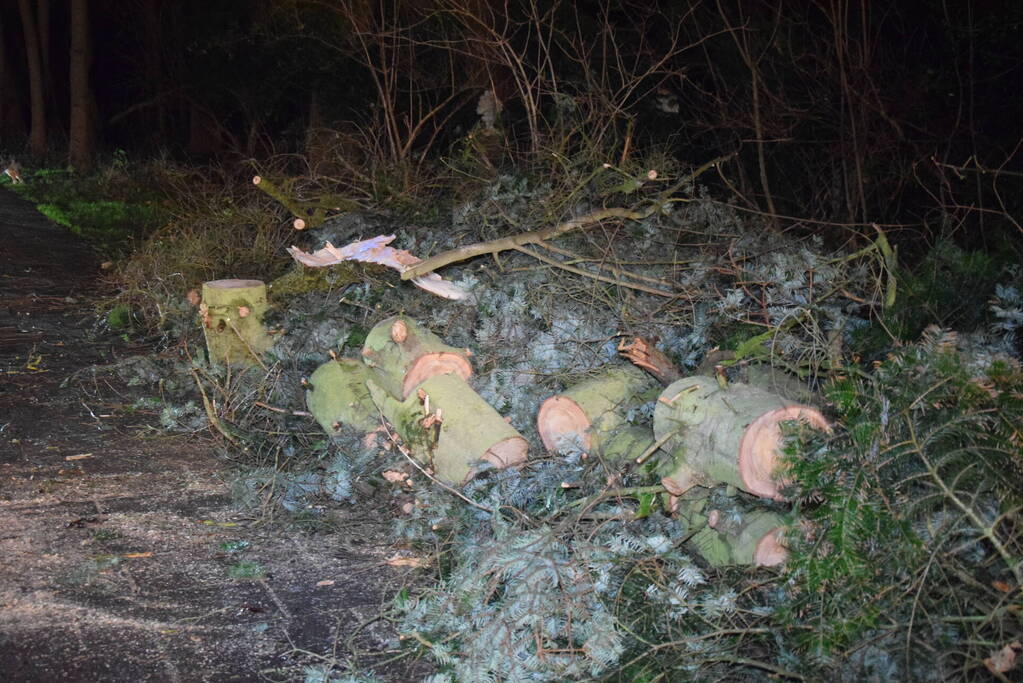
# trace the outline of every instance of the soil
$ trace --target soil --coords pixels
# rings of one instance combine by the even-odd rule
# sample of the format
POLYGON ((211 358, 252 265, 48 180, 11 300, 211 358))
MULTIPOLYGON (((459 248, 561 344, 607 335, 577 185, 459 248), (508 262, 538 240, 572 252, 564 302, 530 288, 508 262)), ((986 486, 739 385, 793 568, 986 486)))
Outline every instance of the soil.
MULTIPOLYGON (((8 191, 0 189, 0 678, 6 681, 121 680, 195 681, 303 680, 305 665, 327 665, 337 672, 386 660, 396 636, 379 614, 407 577, 386 562, 395 550, 381 544, 388 531, 385 521, 370 512, 343 512, 333 533, 308 533, 239 508, 229 496, 230 465, 221 458, 213 434, 170 435, 158 429, 156 415, 132 408, 141 393, 117 381, 116 374, 89 370, 149 350, 135 347, 96 323, 96 302, 102 293, 99 264, 87 245, 38 214, 32 206, 8 191)), ((414 665, 400 659, 376 671, 383 681, 418 678, 414 665)))

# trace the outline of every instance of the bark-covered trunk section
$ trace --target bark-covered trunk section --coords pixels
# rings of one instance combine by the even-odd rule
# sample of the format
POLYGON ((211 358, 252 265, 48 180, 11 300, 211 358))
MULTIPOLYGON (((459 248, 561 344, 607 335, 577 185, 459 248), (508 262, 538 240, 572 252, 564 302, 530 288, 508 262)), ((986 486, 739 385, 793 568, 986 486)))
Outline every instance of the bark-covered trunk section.
POLYGON ((88 0, 70 0, 70 27, 71 39, 70 62, 70 112, 69 163, 78 172, 86 172, 92 169, 94 144, 91 117, 91 88, 89 78, 91 53, 88 4, 88 0))
POLYGON ((29 140, 29 148, 32 155, 41 156, 45 153, 47 142, 43 74, 35 16, 29 0, 19 0, 19 7, 22 23, 28 69, 31 112, 31 126, 29 140))

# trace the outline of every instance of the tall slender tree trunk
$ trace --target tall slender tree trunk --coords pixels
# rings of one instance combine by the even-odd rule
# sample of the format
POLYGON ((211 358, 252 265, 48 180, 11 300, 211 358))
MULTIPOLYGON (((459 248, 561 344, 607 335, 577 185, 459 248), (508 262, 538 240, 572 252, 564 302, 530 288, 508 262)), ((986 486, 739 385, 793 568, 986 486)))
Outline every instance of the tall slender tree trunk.
POLYGON ((46 150, 46 116, 42 69, 38 36, 35 19, 29 0, 19 0, 19 10, 21 15, 29 75, 29 82, 31 113, 31 130, 29 138, 29 145, 30 153, 35 156, 42 156, 46 150))
POLYGON ((70 0, 70 30, 71 38, 70 61, 70 118, 69 161, 72 167, 79 172, 91 170, 93 163, 93 128, 91 124, 91 104, 92 100, 89 73, 91 58, 88 9, 88 0, 70 0))
POLYGON ((52 91, 53 87, 51 65, 50 32, 51 16, 49 0, 34 0, 37 7, 36 18, 36 26, 39 39, 39 46, 44 89, 44 93, 48 98, 48 105, 53 103, 52 91))

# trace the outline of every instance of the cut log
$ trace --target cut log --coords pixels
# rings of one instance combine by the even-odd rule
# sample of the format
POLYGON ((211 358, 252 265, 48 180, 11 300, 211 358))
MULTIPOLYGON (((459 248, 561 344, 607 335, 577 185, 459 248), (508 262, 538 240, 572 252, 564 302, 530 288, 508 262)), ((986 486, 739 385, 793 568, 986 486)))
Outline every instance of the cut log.
POLYGON ((469 351, 448 346, 441 339, 406 316, 396 316, 382 321, 372 328, 367 336, 362 353, 365 363, 380 370, 381 375, 377 383, 396 397, 406 399, 426 378, 447 373, 455 374, 463 380, 468 380, 472 374, 469 351))
POLYGON ((788 556, 788 550, 784 541, 784 519, 778 514, 763 510, 752 511, 742 515, 739 519, 724 520, 721 511, 713 510, 708 515, 708 524, 690 538, 689 543, 711 566, 739 565, 774 566, 784 563, 788 556))
POLYGON ((526 440, 512 427, 461 378, 453 374, 441 374, 426 378, 415 393, 400 402, 371 378, 367 383, 371 396, 381 413, 402 439, 414 458, 431 470, 438 480, 448 484, 461 485, 473 477, 476 472, 471 465, 474 461, 486 460, 501 468, 517 465, 526 461, 528 448, 526 440))
POLYGON ((671 457, 662 457, 658 469, 665 487, 673 494, 680 495, 696 485, 708 486, 725 483, 761 497, 785 500, 780 492, 784 484, 775 479, 780 465, 781 423, 788 421, 802 421, 817 429, 829 429, 827 421, 817 409, 798 404, 761 389, 742 384, 732 384, 723 389, 714 379, 697 376, 676 381, 666 388, 657 402, 654 413, 654 436, 671 457))
POLYGON ((561 394, 550 397, 540 407, 537 419, 537 428, 546 449, 553 453, 575 444, 587 453, 600 452, 613 438, 620 429, 627 426, 626 415, 629 409, 654 399, 659 388, 655 382, 643 372, 632 366, 623 365, 604 368, 600 374, 572 387, 561 394))
POLYGON ((309 379, 306 400, 307 407, 324 431, 331 435, 336 435, 341 427, 346 426, 368 432, 379 426, 379 414, 368 389, 367 382, 375 377, 376 373, 358 360, 341 358, 320 366, 309 379))
POLYGON ((637 426, 625 426, 613 432, 606 440, 599 451, 600 455, 611 462, 633 462, 642 456, 654 443, 654 436, 650 429, 637 426))
POLYGON ((199 306, 210 363, 262 364, 260 356, 272 346, 273 341, 262 325, 262 319, 268 308, 265 284, 260 280, 224 279, 203 283, 202 302, 199 306))

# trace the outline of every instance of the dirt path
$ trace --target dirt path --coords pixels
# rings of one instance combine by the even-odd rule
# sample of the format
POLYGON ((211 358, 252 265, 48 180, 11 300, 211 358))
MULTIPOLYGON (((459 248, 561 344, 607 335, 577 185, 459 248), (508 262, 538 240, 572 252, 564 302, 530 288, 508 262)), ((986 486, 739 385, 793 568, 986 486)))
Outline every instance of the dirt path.
MULTIPOLYGON (((88 248, 8 191, 0 190, 0 679, 5 681, 106 680, 301 680, 303 665, 318 662, 308 651, 345 663, 350 651, 346 643, 355 628, 375 616, 401 579, 382 563, 390 550, 359 539, 381 539, 386 532, 377 518, 345 519, 339 533, 316 535, 262 524, 233 506, 225 484, 227 470, 204 435, 166 436, 151 428, 156 416, 131 409, 138 394, 117 383, 111 373, 78 372, 136 352, 115 336, 96 331, 89 296, 97 290, 97 265, 88 248)), ((393 634, 379 621, 357 631, 356 649, 381 649, 393 634)), ((391 668, 387 678, 409 681, 411 672, 391 668)))

